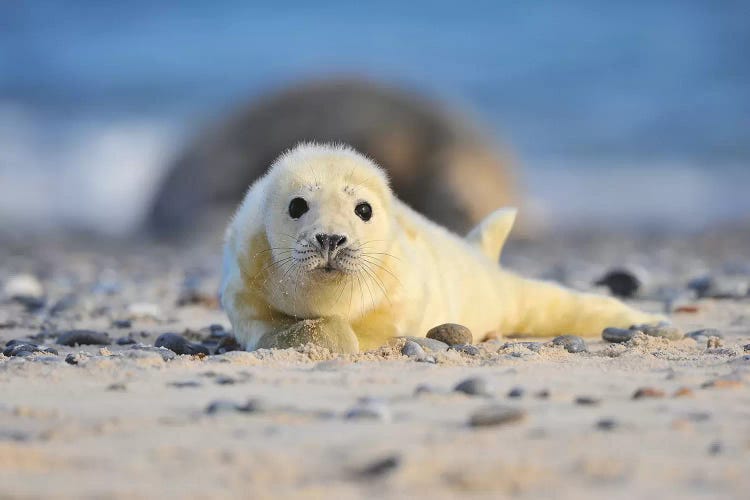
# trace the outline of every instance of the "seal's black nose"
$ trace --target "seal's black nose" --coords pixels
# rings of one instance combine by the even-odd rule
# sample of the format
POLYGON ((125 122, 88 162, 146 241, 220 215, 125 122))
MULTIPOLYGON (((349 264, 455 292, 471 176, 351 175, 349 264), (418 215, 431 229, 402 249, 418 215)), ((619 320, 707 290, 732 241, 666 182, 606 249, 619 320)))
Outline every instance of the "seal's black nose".
POLYGON ((337 248, 343 246, 347 240, 346 236, 335 234, 317 234, 316 237, 321 249, 328 249, 331 253, 337 248))

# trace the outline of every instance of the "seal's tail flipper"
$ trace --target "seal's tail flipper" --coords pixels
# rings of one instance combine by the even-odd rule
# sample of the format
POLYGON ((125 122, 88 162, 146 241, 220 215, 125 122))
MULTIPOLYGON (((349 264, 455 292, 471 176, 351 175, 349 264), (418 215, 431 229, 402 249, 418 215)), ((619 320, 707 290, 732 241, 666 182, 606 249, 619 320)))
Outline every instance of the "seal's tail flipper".
POLYGON ((476 246, 481 250, 483 254, 494 261, 499 260, 502 249, 509 234, 513 226, 517 212, 516 208, 509 207, 496 210, 480 222, 475 228, 470 231, 466 237, 467 241, 476 246))

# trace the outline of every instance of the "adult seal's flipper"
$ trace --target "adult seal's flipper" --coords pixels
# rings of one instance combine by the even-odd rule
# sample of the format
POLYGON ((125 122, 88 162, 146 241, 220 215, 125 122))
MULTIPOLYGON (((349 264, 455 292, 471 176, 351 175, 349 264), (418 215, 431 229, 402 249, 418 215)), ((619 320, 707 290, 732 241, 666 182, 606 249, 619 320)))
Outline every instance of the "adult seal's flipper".
POLYGON ((478 224, 475 228, 470 231, 466 237, 467 241, 476 246, 481 250, 483 254, 494 261, 499 260, 502 249, 513 226, 518 209, 511 207, 496 210, 478 224))

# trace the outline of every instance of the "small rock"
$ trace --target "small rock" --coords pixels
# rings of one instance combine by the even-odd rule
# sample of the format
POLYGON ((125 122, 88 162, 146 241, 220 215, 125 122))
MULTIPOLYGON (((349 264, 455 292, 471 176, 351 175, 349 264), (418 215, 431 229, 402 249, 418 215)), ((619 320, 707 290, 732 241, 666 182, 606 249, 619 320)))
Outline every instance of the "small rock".
POLYGON ((552 341, 553 345, 560 345, 564 347, 566 351, 570 353, 574 353, 583 352, 587 351, 587 346, 585 342, 581 337, 574 335, 560 335, 562 336, 555 337, 552 341))
POLYGON ((635 330, 610 327, 603 330, 602 337, 605 341, 613 343, 624 343, 629 341, 633 339, 638 332, 635 330))
POLYGON ((128 319, 118 319, 112 321, 112 326, 115 328, 122 329, 131 328, 132 326, 132 320, 128 319))
POLYGON ((437 352, 443 352, 448 350, 449 346, 443 342, 433 339, 423 337, 405 336, 401 338, 414 342, 418 344, 424 349, 428 351, 437 352))
POLYGON ((180 381, 170 382, 166 385, 173 387, 178 388, 192 388, 199 387, 201 386, 200 382, 191 380, 187 380, 189 381, 180 381))
POLYGON ((721 442, 719 441, 715 441, 709 445, 708 452, 711 455, 716 455, 720 454, 723 450, 723 447, 721 442))
POLYGON ((421 360, 426 358, 426 354, 424 350, 420 345, 415 342, 411 341, 407 341, 404 345, 400 353, 412 359, 421 360))
POLYGON ((481 427, 501 425, 510 423, 519 422, 526 417, 526 412, 520 409, 504 406, 494 405, 479 409, 470 416, 468 424, 472 427, 481 427))
POLYGON ((125 391, 126 389, 126 385, 122 383, 114 383, 110 385, 109 385, 106 390, 111 391, 125 391))
POLYGON ((7 344, 8 346, 3 351, 3 355, 10 357, 14 357, 18 356, 22 357, 37 353, 44 353, 57 355, 58 353, 55 349, 43 346, 39 346, 33 343, 12 343, 12 341, 7 344))
POLYGON ((236 381, 234 378, 227 376, 217 376, 214 380, 216 384, 221 385, 232 385, 236 383, 236 381))
POLYGON ((366 398, 345 413, 345 419, 356 420, 371 420, 388 421, 391 417, 389 409, 384 402, 379 400, 366 398))
POLYGON ((537 392, 536 392, 534 396, 539 399, 548 399, 550 396, 550 391, 547 389, 543 389, 537 392))
POLYGON ((674 397, 692 397, 695 395, 694 394, 693 390, 687 387, 680 387, 682 388, 678 388, 674 394, 674 397))
POLYGON ((454 392, 461 392, 468 395, 477 396, 491 396, 491 389, 486 379, 478 377, 474 377, 466 379, 459 383, 454 388, 454 392))
POLYGON ((600 404, 600 399, 588 396, 579 396, 574 399, 575 404, 585 406, 594 406, 600 404))
POLYGON ((598 430, 609 431, 615 429, 618 425, 617 421, 613 419, 608 418, 604 418, 596 422, 595 426, 598 430))
POLYGON ((524 393, 524 389, 520 387, 513 387, 509 392, 507 396, 507 397, 512 398, 519 398, 523 397, 524 393))
POLYGON ((454 350, 461 353, 471 356, 477 356, 480 354, 480 350, 476 346, 469 344, 458 344, 450 347, 450 349, 454 350))
POLYGON ((208 355, 209 351, 206 347, 196 343, 192 343, 180 335, 172 333, 165 333, 156 338, 155 347, 162 347, 170 350, 179 355, 194 355, 201 354, 208 355))
POLYGON ((41 299, 44 295, 44 289, 42 284, 35 276, 28 274, 21 274, 10 277, 4 285, 4 295, 14 300, 25 299, 41 299))
POLYGON ((242 346, 233 335, 225 334, 227 335, 222 336, 219 341, 214 354, 223 354, 228 352, 244 350, 242 346))
POLYGON ((133 337, 129 336, 122 336, 124 337, 120 337, 115 341, 117 345, 131 345, 137 343, 137 342, 133 337))
POLYGON ((88 330, 70 330, 59 335, 57 339, 58 344, 72 347, 78 345, 110 345, 111 341, 107 333, 88 330))
POLYGON ((684 335, 684 338, 693 338, 696 342, 701 343, 705 342, 709 337, 714 337, 723 338, 723 334, 719 330, 711 328, 689 332, 684 335))
POLYGON ((665 397, 665 392, 659 389, 648 387, 639 388, 633 395, 631 399, 659 398, 665 397))
POLYGON ((702 384, 702 388, 738 388, 742 387, 743 383, 739 380, 733 379, 716 379, 702 384))
POLYGON ((209 404, 204 411, 206 414, 213 415, 224 413, 232 413, 236 412, 243 413, 255 413, 263 411, 264 405, 258 400, 252 399, 243 404, 239 404, 233 401, 225 400, 216 400, 210 403, 209 404))
POLYGON ((684 336, 680 329, 672 325, 664 323, 660 323, 658 324, 651 324, 633 325, 630 329, 635 331, 639 331, 649 336, 665 338, 671 340, 678 340, 683 338, 684 336))
POLYGON ((434 386, 427 384, 421 384, 416 387, 414 391, 414 395, 429 394, 437 393, 438 391, 434 386))
POLYGON ((632 272, 622 269, 617 269, 608 272, 607 274, 594 283, 598 286, 606 286, 614 296, 629 298, 635 296, 641 285, 640 281, 632 272))
POLYGON ((141 343, 137 343, 132 345, 131 349, 142 351, 150 352, 159 354, 165 362, 175 359, 176 355, 172 350, 162 347, 158 347, 147 345, 141 343))
POLYGON ((376 461, 370 464, 369 464, 357 471, 356 475, 364 479, 371 479, 378 478, 390 473, 399 467, 401 461, 399 456, 394 455, 376 461))
POLYGON ((426 337, 432 339, 442 342, 450 346, 462 344, 471 344, 473 340, 473 335, 469 329, 462 325, 450 323, 447 323, 434 327, 427 332, 426 337))
POLYGON ((746 352, 750 352, 750 344, 747 344, 743 346, 743 350, 746 352))
POLYGON ((71 353, 66 356, 65 361, 67 363, 71 365, 77 365, 86 358, 89 356, 85 353, 71 353))

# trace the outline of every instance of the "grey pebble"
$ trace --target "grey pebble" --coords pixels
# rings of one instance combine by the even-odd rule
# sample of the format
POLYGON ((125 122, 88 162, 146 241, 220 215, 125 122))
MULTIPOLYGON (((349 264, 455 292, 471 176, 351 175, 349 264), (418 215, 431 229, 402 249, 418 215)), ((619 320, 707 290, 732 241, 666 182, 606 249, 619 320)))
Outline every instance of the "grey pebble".
POLYGON ((220 375, 222 376, 217 376, 214 380, 215 383, 219 385, 232 385, 236 383, 236 381, 233 377, 226 376, 220 375))
POLYGON ((479 356, 480 352, 479 348, 473 345, 469 344, 456 344, 458 345, 453 345, 449 348, 451 349, 464 354, 471 356, 479 356))
POLYGON ((596 422, 595 426, 598 430, 609 431, 615 429, 618 425, 617 421, 613 419, 608 418, 604 418, 596 422))
POLYGON ((129 336, 122 336, 124 337, 119 337, 116 341, 117 346, 118 345, 131 345, 136 343, 137 341, 133 338, 129 336))
POLYGON ((10 357, 23 357, 38 353, 52 354, 57 355, 58 351, 52 348, 31 343, 26 343, 10 341, 5 345, 7 346, 3 351, 3 355, 10 357))
POLYGON ((112 321, 112 327, 122 329, 131 328, 132 324, 132 320, 128 319, 117 319, 112 321))
POLYGON ((259 401, 251 399, 245 403, 241 404, 228 400, 217 400, 213 401, 205 408, 204 413, 211 415, 215 415, 223 413, 233 413, 237 412, 242 413, 255 413, 263 410, 263 406, 259 401))
POLYGON ((476 377, 463 380, 454 387, 454 392, 460 392, 468 395, 477 396, 491 396, 491 388, 489 383, 484 378, 476 377))
POLYGON ((508 393, 507 397, 512 398, 519 398, 523 397, 524 393, 524 389, 520 387, 513 387, 508 393))
POLYGON ((170 382, 166 385, 173 387, 178 388, 192 388, 199 387, 201 386, 200 382, 191 380, 187 380, 189 381, 180 381, 170 382))
POLYGON ((118 392, 127 390, 126 389, 126 385, 122 383, 113 383, 108 386, 106 390, 111 391, 118 391, 118 392))
POLYGON ((478 427, 493 426, 522 421, 526 416, 526 412, 520 409, 511 407, 497 405, 493 405, 479 409, 472 414, 469 419, 469 425, 472 427, 478 427))
POLYGON ((552 341, 553 345, 557 345, 562 346, 570 353, 576 353, 583 352, 587 351, 587 346, 585 342, 581 337, 574 335, 560 335, 562 336, 555 337, 552 341))
POLYGON ((58 344, 72 347, 78 345, 110 345, 111 341, 107 333, 90 330, 70 330, 59 335, 57 339, 58 344))
POLYGON ((345 415, 345 419, 356 420, 371 420, 388 421, 391 417, 390 411, 386 404, 382 400, 366 398, 362 400, 355 406, 347 411, 345 415))
POLYGON ((596 398, 588 396, 579 396, 575 398, 575 404, 583 406, 594 406, 599 404, 600 400, 596 398))
POLYGON ((401 337, 409 341, 415 342, 428 351, 439 352, 443 352, 448 350, 449 346, 443 342, 436 340, 423 337, 405 336, 401 337))
POLYGON ((713 337, 717 337, 723 340, 723 335, 718 329, 708 328, 689 332, 684 335, 684 338, 691 338, 697 342, 702 343, 706 342, 708 338, 713 337))
POLYGON ((156 338, 155 347, 162 347, 170 350, 179 355, 190 355, 203 354, 208 355, 209 353, 208 349, 204 346, 188 341, 187 339, 180 335, 172 333, 165 333, 156 338))
POLYGON ((681 330, 675 326, 667 324, 657 324, 653 325, 647 324, 635 325, 631 326, 631 330, 639 331, 649 336, 665 338, 671 340, 678 340, 683 338, 684 336, 681 330))
POLYGON ((622 343, 627 342, 633 339, 638 332, 637 330, 610 327, 603 330, 602 337, 605 341, 613 343, 622 343))
POLYGON ((170 361, 176 358, 176 354, 172 350, 162 347, 158 347, 147 345, 141 343, 137 343, 132 345, 131 349, 159 354, 164 361, 170 361))
POLYGON ((418 360, 423 359, 427 356, 424 350, 420 345, 413 341, 407 341, 404 345, 401 350, 401 354, 402 354, 410 358, 418 360))
POLYGON ((432 339, 443 342, 449 346, 463 344, 471 344, 473 340, 473 336, 470 330, 463 325, 451 323, 446 323, 432 328, 427 332, 426 337, 432 339))
POLYGON ((439 392, 434 386, 427 384, 421 384, 416 387, 414 391, 414 395, 439 393, 437 392, 439 392))
POLYGON ((372 479, 384 476, 399 467, 401 460, 399 456, 393 455, 373 462, 358 470, 356 475, 364 479, 372 479))
POLYGON ((743 346, 743 350, 746 352, 750 352, 750 344, 747 344, 743 346))

